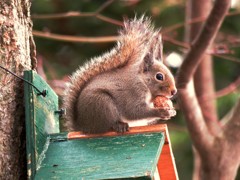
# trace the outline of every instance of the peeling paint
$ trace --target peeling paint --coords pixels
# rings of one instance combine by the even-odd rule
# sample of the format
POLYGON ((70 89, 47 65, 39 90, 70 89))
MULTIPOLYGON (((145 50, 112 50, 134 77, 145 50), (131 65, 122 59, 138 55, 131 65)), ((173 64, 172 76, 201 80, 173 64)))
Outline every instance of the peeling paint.
POLYGON ((59 129, 56 129, 56 127, 59 127, 59 124, 55 124, 58 122, 55 120, 54 114, 52 113, 48 113, 48 116, 46 121, 45 122, 45 131, 49 134, 55 133, 59 133, 59 129))
POLYGON ((46 142, 43 149, 42 153, 39 155, 36 165, 36 170, 40 169, 43 159, 44 160, 46 152, 48 149, 50 143, 50 139, 49 136, 46 140, 46 142))

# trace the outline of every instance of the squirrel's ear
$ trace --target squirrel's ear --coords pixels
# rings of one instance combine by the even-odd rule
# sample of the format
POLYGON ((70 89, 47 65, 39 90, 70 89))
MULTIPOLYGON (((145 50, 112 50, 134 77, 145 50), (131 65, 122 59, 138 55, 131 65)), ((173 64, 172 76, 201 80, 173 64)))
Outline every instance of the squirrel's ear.
POLYGON ((155 32, 149 45, 149 49, 147 53, 145 54, 143 64, 143 71, 149 71, 154 63, 155 60, 163 62, 162 49, 162 40, 160 32, 155 32))
POLYGON ((153 55, 153 58, 159 61, 163 61, 163 48, 162 41, 162 37, 159 31, 155 36, 152 42, 151 47, 153 55))
POLYGON ((145 56, 143 62, 143 71, 145 72, 146 71, 150 71, 151 68, 154 63, 154 61, 153 54, 150 52, 148 52, 145 56))

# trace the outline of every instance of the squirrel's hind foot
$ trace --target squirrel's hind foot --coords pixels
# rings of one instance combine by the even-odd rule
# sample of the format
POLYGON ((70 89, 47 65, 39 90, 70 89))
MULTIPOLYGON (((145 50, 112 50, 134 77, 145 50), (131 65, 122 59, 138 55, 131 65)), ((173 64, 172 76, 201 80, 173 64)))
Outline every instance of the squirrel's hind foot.
POLYGON ((115 123, 112 128, 113 128, 113 130, 119 133, 123 133, 127 131, 129 131, 129 127, 128 123, 123 122, 119 121, 115 123))

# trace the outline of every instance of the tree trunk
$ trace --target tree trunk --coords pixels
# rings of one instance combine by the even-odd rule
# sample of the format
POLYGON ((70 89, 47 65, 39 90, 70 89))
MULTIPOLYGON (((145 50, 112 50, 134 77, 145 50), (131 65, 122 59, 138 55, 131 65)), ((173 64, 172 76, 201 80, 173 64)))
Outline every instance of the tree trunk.
MULTIPOLYGON (((0 179, 26 179, 27 175, 26 168, 25 133, 23 97, 23 82, 16 78, 12 75, 0 69, 0 179)), ((22 77, 24 70, 31 69, 31 58, 32 52, 30 48, 32 36, 32 27, 30 17, 30 4, 29 0, 1 0, 0 3, 0 65, 22 77)))
MULTIPOLYGON (((218 120, 217 115, 215 103, 215 93, 213 73, 212 63, 212 59, 211 55, 204 54, 200 63, 194 75, 194 87, 197 98, 202 110, 204 119, 208 125, 210 132, 215 136, 219 131, 219 127, 215 125, 211 125, 214 120, 214 124, 218 120)), ((212 7, 212 1, 206 0, 199 1, 197 0, 188 0, 186 7, 186 22, 189 22, 197 18, 204 18, 208 17, 212 7)), ((198 23, 190 24, 186 23, 185 30, 186 28, 185 35, 185 41, 191 44, 194 41, 201 30, 203 25, 203 21, 198 23)), ((194 155, 195 161, 194 166, 193 179, 198 180, 200 175, 201 165, 201 160, 198 154, 194 148, 194 155)), ((211 48, 211 46, 208 47, 211 48)))
MULTIPOLYGON (((196 149, 195 154, 198 158, 196 162, 198 171, 194 175, 194 179, 225 180, 232 180, 235 178, 240 162, 240 130, 239 132, 240 124, 240 99, 226 118, 227 122, 226 124, 219 125, 220 123, 215 113, 215 108, 213 102, 203 102, 201 97, 206 97, 205 93, 214 94, 213 85, 207 83, 213 83, 212 74, 208 72, 211 71, 211 65, 204 62, 205 58, 205 53, 210 44, 212 43, 219 29, 230 6, 230 0, 216 0, 210 14, 197 34, 195 39, 191 42, 191 48, 187 54, 178 72, 177 83, 179 102, 181 108, 184 114, 190 135, 195 148, 196 149), (212 112, 209 116, 207 112, 212 112), (206 86, 210 85, 210 89, 206 86), (208 74, 206 77, 204 73, 208 74), (193 81, 195 78, 195 84, 193 81)), ((201 6, 205 4, 205 1, 201 1, 201 6)), ((202 11, 207 10, 206 6, 202 11)), ((209 95, 205 100, 209 100, 209 95)), ((196 3, 200 3, 200 1, 196 1, 196 3)), ((200 8, 199 4, 196 8, 200 8)), ((192 12, 188 9, 188 13, 192 12)), ((197 11, 195 8, 193 11, 197 11)))

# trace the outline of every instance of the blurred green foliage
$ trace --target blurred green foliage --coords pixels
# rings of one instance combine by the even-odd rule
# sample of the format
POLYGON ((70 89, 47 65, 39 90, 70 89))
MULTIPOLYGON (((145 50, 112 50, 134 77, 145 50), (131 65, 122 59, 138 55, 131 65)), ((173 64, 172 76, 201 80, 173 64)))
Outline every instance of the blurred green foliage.
MULTIPOLYGON (((35 37, 36 47, 37 45, 38 58, 43 60, 43 67, 47 75, 48 79, 61 79, 65 76, 69 76, 76 68, 87 60, 112 48, 115 43, 78 43, 59 41, 35 37)), ((124 18, 131 18, 137 15, 145 14, 151 16, 156 27, 161 27, 164 29, 172 26, 178 23, 183 23, 185 18, 185 1, 163 0, 154 0, 150 1, 138 0, 132 1, 115 1, 101 12, 102 15, 121 21, 124 18)), ((105 22, 95 17, 67 17, 69 18, 49 19, 41 19, 33 18, 33 29, 41 31, 64 35, 97 37, 98 36, 109 36, 116 35, 120 26, 105 22)), ((186 180, 191 179, 193 166, 192 146, 183 117, 179 111, 177 118, 176 116, 171 122, 173 126, 170 125, 170 134, 178 171, 180 179, 186 180)), ((60 13, 66 13, 71 11, 84 12, 94 12, 106 2, 105 0, 85 0, 77 1, 55 0, 33 0, 31 12, 32 16, 60 13)), ((221 30, 220 38, 217 38, 217 43, 226 45, 234 53, 229 55, 240 59, 240 15, 235 15, 226 18, 221 30)), ((214 57, 214 71, 216 86, 217 90, 224 88, 240 76, 240 63, 238 63, 214 57)), ((220 117, 223 117, 233 105, 239 97, 239 93, 234 93, 227 96, 222 97, 218 99, 217 104, 220 117)), ((168 54, 174 51, 182 54, 183 48, 168 42, 164 42, 164 53, 168 54)), ((184 39, 184 27, 181 27, 167 34, 172 38, 181 41, 184 39)), ((172 70, 176 73, 176 68, 172 70)))

